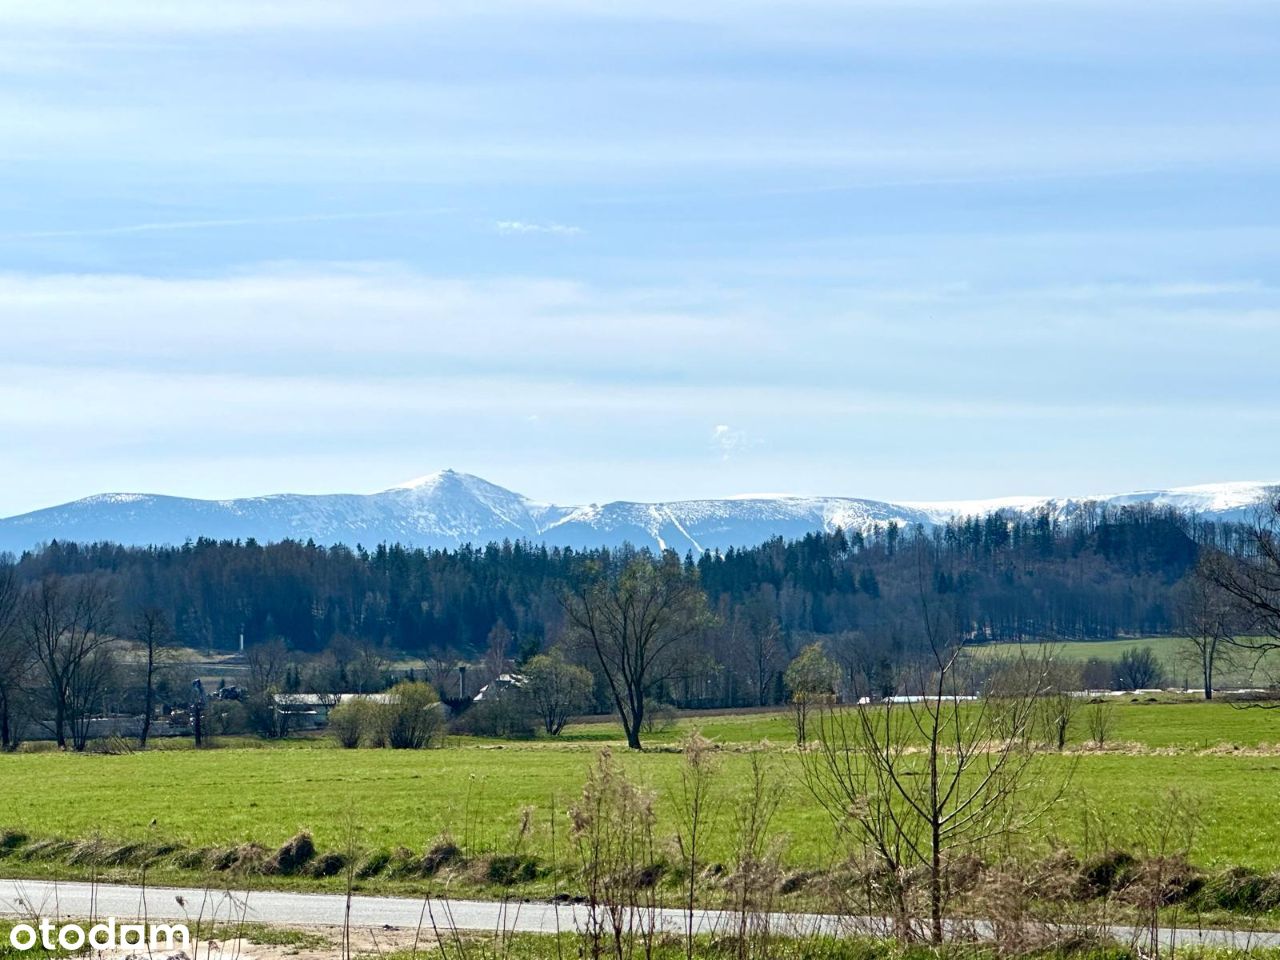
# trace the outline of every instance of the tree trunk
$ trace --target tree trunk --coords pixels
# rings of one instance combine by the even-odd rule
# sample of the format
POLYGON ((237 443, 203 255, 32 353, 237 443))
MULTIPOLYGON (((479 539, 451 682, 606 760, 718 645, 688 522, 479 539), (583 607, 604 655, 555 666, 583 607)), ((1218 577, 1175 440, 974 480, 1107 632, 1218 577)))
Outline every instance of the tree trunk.
POLYGON ((61 749, 66 749, 65 722, 65 700, 59 696, 55 709, 56 744, 61 749))
POLYGON ((942 919, 943 901, 942 878, 942 828, 944 814, 939 782, 939 753, 940 745, 939 722, 945 691, 945 676, 940 676, 937 688, 936 713, 933 718, 929 750, 930 800, 930 864, 929 887, 931 930, 931 942, 938 947, 943 943, 943 924, 942 919))
POLYGON ((624 727, 626 734, 629 749, 642 750, 640 735, 643 720, 644 709, 642 697, 638 700, 633 696, 632 701, 631 716, 628 723, 624 717, 624 727))
POLYGON ((931 929, 931 942, 936 945, 941 945, 943 941, 943 926, 942 909, 943 903, 942 874, 941 827, 940 819, 935 816, 931 828, 931 854, 929 886, 931 929))
POLYGON ((144 714, 139 739, 139 745, 141 749, 146 749, 154 708, 154 654, 149 650, 144 706, 145 704, 144 714))

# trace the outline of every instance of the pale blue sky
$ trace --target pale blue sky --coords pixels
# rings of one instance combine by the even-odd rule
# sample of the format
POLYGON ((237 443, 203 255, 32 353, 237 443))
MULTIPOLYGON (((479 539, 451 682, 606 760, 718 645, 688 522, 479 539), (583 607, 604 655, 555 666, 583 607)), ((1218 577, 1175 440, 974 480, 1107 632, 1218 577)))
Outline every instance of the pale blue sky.
POLYGON ((903 0, 681 2, 300 0, 29 2, 0 4, 0 516, 110 489, 216 497, 275 492, 371 491, 449 465, 545 500, 657 499, 778 490, 905 499, 1107 492, 1231 479, 1280 479, 1280 121, 1280 7, 1271 3, 903 0))

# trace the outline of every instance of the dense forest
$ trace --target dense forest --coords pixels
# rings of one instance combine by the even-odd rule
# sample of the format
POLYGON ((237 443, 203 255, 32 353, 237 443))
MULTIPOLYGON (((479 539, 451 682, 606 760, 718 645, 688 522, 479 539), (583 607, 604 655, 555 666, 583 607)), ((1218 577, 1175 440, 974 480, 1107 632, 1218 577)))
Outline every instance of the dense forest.
MULTIPOLYGON (((1171 591, 1194 567, 1203 544, 1230 546, 1235 528, 1201 523, 1173 512, 1141 507, 1080 510, 1068 520, 1042 514, 971 517, 930 529, 887 526, 860 532, 815 533, 790 543, 775 539, 754 547, 682 558, 686 574, 698 581, 715 616, 705 645, 706 661, 672 697, 732 704, 770 701, 779 686, 780 671, 799 648, 817 637, 848 666, 874 659, 893 661, 912 646, 909 612, 922 593, 946 599, 959 636, 974 640, 1035 637, 1094 638, 1170 632, 1174 627, 1171 591)), ((129 623, 143 607, 161 610, 181 643, 204 650, 235 650, 242 632, 248 646, 278 638, 299 653, 320 652, 336 642, 358 642, 441 660, 477 658, 492 647, 495 627, 516 660, 555 644, 566 628, 563 595, 592 570, 624 560, 628 551, 575 551, 518 541, 431 551, 383 543, 370 549, 288 541, 271 544, 199 540, 177 547, 134 548, 110 544, 55 543, 16 559, 19 580, 92 574, 109 581, 119 623, 129 623)))

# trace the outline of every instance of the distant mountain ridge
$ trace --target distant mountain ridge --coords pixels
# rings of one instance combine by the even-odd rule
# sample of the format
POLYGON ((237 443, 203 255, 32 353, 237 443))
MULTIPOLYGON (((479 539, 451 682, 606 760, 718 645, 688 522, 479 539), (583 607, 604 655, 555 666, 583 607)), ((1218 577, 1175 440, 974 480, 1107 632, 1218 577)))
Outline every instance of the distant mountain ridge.
POLYGON ((446 469, 375 494, 275 495, 227 500, 205 500, 136 493, 102 494, 0 520, 0 551, 17 553, 52 540, 111 541, 134 545, 177 544, 195 538, 279 540, 287 538, 353 545, 395 542, 431 548, 518 538, 577 548, 631 544, 696 552, 757 544, 775 536, 794 539, 815 530, 860 529, 887 523, 936 525, 956 516, 983 515, 996 510, 1030 511, 1045 508, 1067 517, 1091 501, 1115 506, 1148 503, 1220 520, 1245 520, 1273 484, 1258 482, 1236 482, 1087 497, 1013 497, 1001 499, 895 503, 848 497, 763 496, 647 503, 621 501, 581 506, 560 506, 538 502, 472 475, 446 469))

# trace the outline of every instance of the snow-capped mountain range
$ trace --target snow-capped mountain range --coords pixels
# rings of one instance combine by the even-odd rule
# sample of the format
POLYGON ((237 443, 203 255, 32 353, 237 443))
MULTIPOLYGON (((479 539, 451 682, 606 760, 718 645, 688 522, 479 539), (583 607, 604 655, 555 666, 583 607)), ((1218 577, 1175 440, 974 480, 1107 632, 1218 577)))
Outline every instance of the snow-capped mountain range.
POLYGON ((1273 484, 1237 482, 1088 497, 1014 497, 1002 499, 896 503, 844 497, 753 496, 658 503, 617 502, 565 507, 537 502, 472 475, 444 470, 375 494, 279 495, 215 501, 146 494, 103 494, 0 520, 0 551, 18 552, 52 540, 109 541, 138 545, 177 544, 195 538, 279 540, 287 538, 369 546, 383 542, 439 547, 521 538, 574 548, 631 544, 696 552, 757 544, 773 536, 795 538, 816 530, 861 529, 890 522, 931 525, 959 516, 982 515, 998 510, 1028 511, 1046 508, 1066 517, 1090 501, 1114 505, 1149 503, 1220 520, 1245 520, 1273 484))

